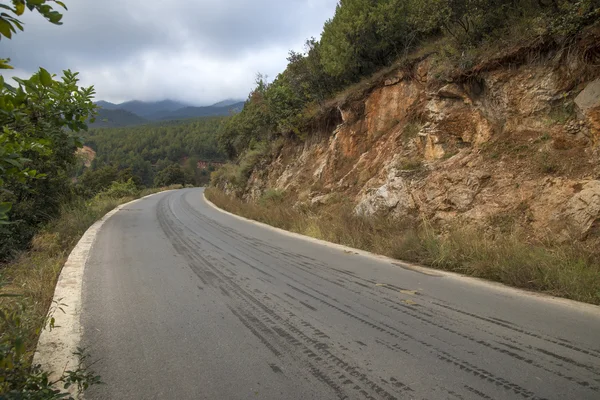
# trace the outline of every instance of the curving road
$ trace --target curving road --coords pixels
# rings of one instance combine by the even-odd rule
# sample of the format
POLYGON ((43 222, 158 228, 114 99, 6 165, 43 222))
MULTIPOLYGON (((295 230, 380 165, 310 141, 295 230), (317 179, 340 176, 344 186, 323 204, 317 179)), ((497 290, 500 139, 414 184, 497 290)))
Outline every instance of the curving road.
POLYGON ((598 308, 540 297, 461 277, 432 272, 303 240, 230 216, 205 203, 201 188, 165 192, 129 205, 109 219, 100 230, 85 268, 82 312, 83 344, 97 361, 93 368, 107 385, 93 387, 86 395, 87 399, 539 399, 600 399, 600 312, 598 308))

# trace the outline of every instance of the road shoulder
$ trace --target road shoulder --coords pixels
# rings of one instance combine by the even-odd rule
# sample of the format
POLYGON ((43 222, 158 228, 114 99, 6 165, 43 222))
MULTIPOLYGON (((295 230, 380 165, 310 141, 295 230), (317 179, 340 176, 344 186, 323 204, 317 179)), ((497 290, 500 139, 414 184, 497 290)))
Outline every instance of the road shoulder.
MULTIPOLYGON (((80 361, 76 353, 81 344, 82 330, 80 320, 82 308, 82 298, 83 276, 88 258, 98 233, 104 224, 114 215, 124 208, 137 202, 163 192, 159 192, 119 205, 110 211, 92 225, 83 235, 71 252, 60 273, 55 289, 51 307, 47 315, 48 321, 54 317, 54 328, 48 327, 42 330, 38 341, 33 359, 33 365, 41 365, 42 369, 49 372, 51 380, 58 378, 62 375, 64 371, 76 369, 80 361)), ((76 393, 77 388, 74 384, 68 389, 72 394, 76 393)))
POLYGON ((335 243, 330 242, 289 231, 234 214, 218 207, 207 198, 203 191, 202 196, 204 201, 212 208, 222 213, 237 219, 286 236, 338 250, 346 253, 350 252, 372 260, 389 263, 394 266, 431 276, 438 276, 468 284, 502 292, 509 296, 539 301, 570 309, 576 311, 589 314, 591 316, 600 317, 600 306, 554 296, 543 293, 529 291, 505 285, 501 283, 486 280, 453 272, 435 269, 391 258, 381 255, 335 243))

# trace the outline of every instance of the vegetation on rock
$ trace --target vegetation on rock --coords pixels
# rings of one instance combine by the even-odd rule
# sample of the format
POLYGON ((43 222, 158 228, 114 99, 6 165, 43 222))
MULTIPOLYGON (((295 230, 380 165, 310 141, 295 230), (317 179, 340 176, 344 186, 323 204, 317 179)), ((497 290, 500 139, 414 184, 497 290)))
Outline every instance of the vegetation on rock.
POLYGON ((350 85, 418 50, 438 54, 440 64, 445 64, 438 74, 451 75, 453 70, 473 67, 480 57, 481 49, 492 47, 492 53, 508 47, 539 41, 559 41, 565 44, 585 26, 597 20, 600 15, 600 3, 596 0, 554 0, 546 2, 534 0, 385 0, 381 1, 359 0, 341 0, 338 4, 334 17, 326 22, 320 40, 312 39, 307 41, 304 53, 290 52, 287 68, 271 83, 259 74, 256 87, 250 94, 242 112, 234 116, 221 127, 219 141, 221 148, 232 158, 238 157, 261 141, 271 141, 279 137, 304 139, 308 133, 320 129, 319 121, 329 113, 326 100, 350 85))

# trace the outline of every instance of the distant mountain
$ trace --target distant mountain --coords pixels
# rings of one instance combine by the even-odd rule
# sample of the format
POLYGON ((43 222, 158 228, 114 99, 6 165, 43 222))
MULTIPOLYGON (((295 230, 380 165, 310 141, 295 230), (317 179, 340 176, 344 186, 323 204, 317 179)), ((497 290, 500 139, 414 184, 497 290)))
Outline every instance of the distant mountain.
POLYGON ((99 102, 98 100, 95 104, 103 108, 104 109, 118 109, 119 107, 119 105, 109 102, 101 100, 99 102))
POLYGON ((223 107, 234 106, 238 104, 239 103, 244 103, 244 100, 242 99, 227 99, 220 102, 214 104, 210 107, 223 107))
POLYGON ((98 128, 101 127, 120 127, 143 124, 149 121, 129 111, 121 109, 111 109, 102 107, 98 110, 98 114, 94 123, 90 124, 90 127, 98 128))
POLYGON ((244 105, 244 102, 239 102, 224 106, 220 106, 190 107, 186 107, 166 113, 157 113, 149 118, 156 120, 184 119, 211 116, 226 116, 235 113, 240 112, 244 105))
POLYGON ((170 100, 166 100, 155 102, 144 102, 135 100, 122 103, 117 105, 118 108, 126 110, 145 118, 154 119, 152 116, 158 113, 170 112, 189 106, 188 104, 170 100))
POLYGON ((93 127, 123 126, 139 124, 151 121, 156 121, 185 119, 212 116, 225 116, 242 111, 245 102, 231 99, 227 99, 210 106, 206 106, 200 107, 190 106, 180 102, 169 100, 155 102, 129 101, 124 103, 116 104, 102 100, 95 103, 100 107, 100 114, 95 124, 90 125, 93 127), (101 121, 106 118, 108 121, 101 121))

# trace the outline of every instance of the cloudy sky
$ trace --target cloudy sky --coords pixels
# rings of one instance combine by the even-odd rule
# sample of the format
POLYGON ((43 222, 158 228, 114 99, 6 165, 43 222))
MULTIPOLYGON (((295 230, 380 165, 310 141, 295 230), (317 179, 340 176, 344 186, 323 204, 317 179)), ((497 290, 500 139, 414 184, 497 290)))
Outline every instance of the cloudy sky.
POLYGON ((62 26, 55 26, 45 21, 40 15, 29 13, 22 17, 26 30, 0 43, 0 58, 9 57, 15 69, 11 75, 26 76, 42 66, 54 74, 68 68, 79 72, 84 85, 95 85, 98 99, 117 102, 135 99, 149 101, 169 98, 199 105, 210 104, 228 98, 245 98, 252 87, 257 71, 268 75, 272 79, 285 68, 287 52, 291 49, 302 50, 305 39, 319 36, 324 22, 333 15, 338 0, 65 0, 68 10, 64 14, 62 26))

